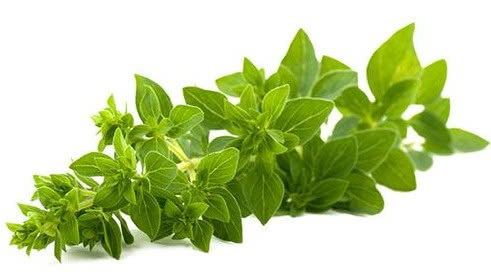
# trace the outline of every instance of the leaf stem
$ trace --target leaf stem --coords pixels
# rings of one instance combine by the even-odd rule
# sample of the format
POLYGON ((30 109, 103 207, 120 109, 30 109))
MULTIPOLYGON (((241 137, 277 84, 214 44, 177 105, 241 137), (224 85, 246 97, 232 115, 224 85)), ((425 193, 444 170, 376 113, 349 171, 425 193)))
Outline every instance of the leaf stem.
POLYGON ((181 170, 186 170, 188 173, 191 180, 192 181, 195 179, 196 175, 195 168, 197 164, 195 159, 190 159, 185 153, 179 142, 175 139, 171 138, 166 138, 166 141, 170 150, 170 151, 182 162, 178 164, 178 168, 181 170))

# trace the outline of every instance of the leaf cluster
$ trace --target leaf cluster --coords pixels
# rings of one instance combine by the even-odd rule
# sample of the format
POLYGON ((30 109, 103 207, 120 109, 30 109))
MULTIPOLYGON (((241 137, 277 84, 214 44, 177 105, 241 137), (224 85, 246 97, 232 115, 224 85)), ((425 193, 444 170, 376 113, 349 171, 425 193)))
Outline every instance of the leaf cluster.
POLYGON ((43 249, 54 242, 54 254, 61 262, 61 254, 67 247, 81 244, 90 248, 100 244, 108 254, 117 259, 121 256, 123 243, 132 244, 134 239, 127 223, 127 218, 152 241, 168 238, 176 240, 187 239, 200 250, 208 252, 212 236, 236 243, 242 242, 242 218, 253 215, 264 225, 275 215, 286 214, 297 216, 305 212, 320 213, 331 209, 351 213, 372 215, 382 211, 385 202, 377 186, 384 186, 397 191, 411 191, 416 189, 415 170, 425 171, 432 166, 432 156, 477 151, 485 148, 489 142, 472 133, 447 126, 450 110, 450 100, 441 95, 448 70, 444 60, 438 60, 426 66, 421 65, 413 44, 414 23, 396 32, 373 53, 366 70, 370 94, 359 87, 357 73, 339 60, 326 56, 318 60, 309 37, 302 29, 297 33, 276 72, 268 76, 248 59, 244 58, 242 70, 216 79, 218 91, 192 87, 183 88, 185 105, 173 105, 165 90, 155 82, 136 74, 136 109, 141 122, 136 124, 131 113, 119 111, 112 95, 107 102, 107 107, 92 118, 101 135, 97 151, 87 153, 70 164, 71 174, 34 175, 35 191, 32 199, 38 201, 39 206, 19 204, 20 211, 28 218, 21 224, 8 223, 8 227, 13 233, 11 244, 30 251, 43 249), (325 133, 326 121, 333 110, 341 114, 332 132, 325 133), (416 114, 408 116, 408 108, 421 108, 416 114), (416 140, 407 135, 419 134, 416 140))

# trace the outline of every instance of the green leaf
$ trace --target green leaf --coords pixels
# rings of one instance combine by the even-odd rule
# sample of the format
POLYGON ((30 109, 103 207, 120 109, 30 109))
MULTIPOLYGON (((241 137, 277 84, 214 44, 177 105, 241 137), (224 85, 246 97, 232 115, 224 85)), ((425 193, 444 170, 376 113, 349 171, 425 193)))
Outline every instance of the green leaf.
POLYGON ((452 145, 457 151, 466 153, 469 152, 474 152, 479 151, 484 149, 488 146, 489 142, 486 140, 470 132, 461 129, 455 128, 451 128, 450 132, 452 139, 452 145))
POLYGON ((443 123, 447 123, 450 113, 450 99, 448 98, 437 98, 437 99, 432 102, 432 103, 425 105, 425 110, 428 111, 432 113, 439 118, 443 123))
POLYGON ((107 253, 116 259, 120 258, 122 250, 122 234, 119 227, 116 222, 111 216, 106 220, 105 218, 102 222, 103 228, 103 238, 102 242, 103 246, 107 253))
POLYGON ((298 90, 298 94, 296 93, 295 88, 291 87, 292 96, 307 96, 315 80, 319 67, 315 52, 311 42, 306 33, 301 28, 297 33, 290 46, 287 53, 281 62, 281 66, 283 66, 290 70, 293 74, 295 79, 296 89, 298 90))
POLYGON ((119 183, 113 183, 111 184, 103 184, 102 186, 97 192, 94 198, 94 205, 105 208, 112 208, 116 206, 124 199, 122 190, 118 184, 119 183))
POLYGON ((193 202, 195 203, 190 203, 186 208, 184 212, 184 214, 188 219, 192 220, 196 220, 202 216, 207 210, 209 208, 208 204, 201 202, 193 202))
POLYGON ((364 213, 372 215, 380 213, 384 207, 384 202, 383 198, 380 193, 377 189, 373 180, 369 177, 365 175, 358 173, 353 173, 348 176, 344 178, 350 182, 346 195, 348 200, 349 201, 340 203, 335 207, 348 210, 357 213, 364 213))
POLYGON ((267 114, 269 117, 269 121, 273 122, 279 117, 284 108, 289 95, 289 91, 290 89, 289 85, 283 85, 273 89, 266 94, 263 99, 262 104, 262 112, 267 114))
POLYGON ((193 106, 185 105, 178 105, 172 109, 170 113, 170 120, 172 121, 173 125, 172 129, 167 133, 171 138, 176 138, 184 134, 192 129, 197 125, 202 122, 204 118, 204 114, 202 110, 197 107, 193 106))
POLYGON ((165 156, 168 156, 169 152, 167 144, 165 140, 161 138, 157 137, 156 137, 140 142, 136 145, 136 152, 138 159, 142 162, 144 162, 145 157, 151 152, 157 152, 165 156))
POLYGON ((184 98, 187 104, 192 105, 198 107, 203 111, 204 115, 204 119, 203 123, 207 128, 212 129, 223 129, 227 123, 224 113, 224 102, 226 101, 226 97, 222 94, 218 92, 210 91, 202 89, 195 87, 185 87, 183 90, 184 94, 184 98))
POLYGON ((388 89, 395 83, 405 79, 412 78, 418 75, 421 70, 421 66, 415 51, 413 43, 414 24, 411 24, 398 31, 393 35, 375 51, 370 60, 367 69, 367 79, 371 90, 377 100, 382 100, 388 89))
POLYGON ((353 133, 356 129, 360 121, 359 117, 351 116, 349 117, 344 117, 339 120, 336 124, 333 130, 332 134, 330 138, 334 139, 337 138, 347 136, 353 133))
POLYGON ((153 241, 158 233, 160 228, 161 216, 161 210, 157 201, 151 194, 146 191, 140 191, 138 197, 137 204, 131 207, 130 214, 131 212, 131 218, 135 225, 142 231, 153 241))
POLYGON ((201 250, 205 252, 209 252, 209 247, 212 235, 213 235, 213 226, 208 222, 203 220, 199 220, 194 224, 193 231, 193 239, 191 239, 192 244, 201 250))
POLYGON ((219 90, 224 93, 230 96, 239 97, 243 91, 246 86, 248 86, 248 82, 245 79, 242 72, 239 72, 224 76, 216 80, 216 84, 219 90))
POLYGON ((331 57, 325 56, 323 56, 321 60, 319 72, 319 76, 323 76, 328 73, 332 71, 339 70, 347 70, 351 69, 348 66, 341 62, 331 57))
POLYGON ((315 97, 319 97, 331 100, 335 100, 339 96, 340 96, 344 89, 357 86, 358 80, 356 72, 349 70, 335 70, 328 73, 318 80, 315 84, 312 90, 311 96, 315 97))
POLYGON ((248 207, 264 226, 269 220, 276 212, 280 206, 284 195, 284 186, 279 176, 275 173, 268 174, 260 168, 255 168, 248 173, 245 179, 245 188, 243 189, 244 195, 247 201, 248 207))
POLYGON ((450 131, 446 127, 442 120, 434 114, 428 111, 424 111, 412 117, 409 121, 409 123, 412 127, 421 137, 425 138, 424 148, 428 151, 437 154, 451 154, 453 151, 452 147, 450 131))
POLYGON ((401 116, 406 110, 414 101, 416 96, 416 93, 419 87, 419 81, 414 79, 410 79, 395 83, 390 87, 386 93, 383 98, 383 105, 385 109, 385 115, 390 118, 396 118, 401 116))
POLYGON ((433 160, 431 156, 432 155, 428 153, 423 151, 409 150, 408 155, 417 170, 424 171, 428 170, 432 165, 433 164, 433 160))
POLYGON ((234 178, 237 167, 239 156, 239 151, 234 148, 228 148, 219 152, 211 153, 202 158, 198 166, 197 171, 200 172, 206 172, 208 175, 208 183, 211 185, 220 185, 224 184, 228 182, 234 178))
POLYGON ((120 167, 120 165, 114 160, 110 158, 96 158, 95 161, 97 167, 104 176, 109 176, 118 174, 120 167))
POLYGON ((150 86, 145 86, 145 92, 143 93, 141 98, 137 104, 137 108, 139 113, 141 114, 141 118, 144 123, 152 124, 157 122, 161 116, 159 100, 156 93, 153 88, 149 87, 150 86))
POLYGON ((223 240, 230 241, 237 243, 242 243, 242 221, 240 208, 235 198, 227 189, 223 188, 214 188, 209 190, 215 194, 219 195, 225 200, 228 211, 230 217, 229 222, 222 222, 218 220, 214 219, 207 220, 212 224, 214 228, 214 235, 219 238, 223 240))
POLYGON ((313 187, 312 191, 310 194, 309 202, 307 204, 307 211, 316 213, 325 211, 332 207, 334 204, 342 199, 348 187, 349 183, 348 181, 339 179, 327 179, 316 183, 313 187))
POLYGON ((171 200, 167 200, 165 203, 164 210, 165 215, 172 218, 179 218, 182 214, 182 212, 178 206, 174 204, 171 200))
POLYGON ((317 179, 330 178, 340 178, 350 173, 357 163, 358 151, 358 147, 356 138, 352 136, 348 137, 331 140, 324 144, 317 155, 316 160, 315 175, 317 179))
POLYGON ((161 154, 157 152, 152 151, 147 154, 145 158, 145 174, 150 181, 152 187, 157 187, 164 188, 170 184, 177 174, 177 167, 175 163, 167 158, 161 154))
POLYGON ((245 110, 253 109, 254 111, 257 110, 257 103, 256 96, 254 92, 254 88, 252 86, 248 85, 249 86, 245 87, 240 96, 240 102, 238 106, 245 110))
POLYGON ((117 128, 114 134, 113 143, 114 149, 116 153, 119 157, 124 157, 125 155, 125 151, 128 145, 127 144, 125 140, 122 132, 120 128, 117 128))
POLYGON ((394 143, 396 137, 396 133, 391 130, 387 129, 371 129, 355 133, 358 145, 358 160, 356 167, 367 172, 369 172, 377 168, 385 159, 387 155, 390 151, 394 143))
POLYGON ((112 158, 102 153, 91 152, 74 161, 70 166, 70 169, 84 176, 102 176, 104 175, 98 166, 96 162, 97 159, 103 159, 112 160, 112 158))
POLYGON ((363 118, 369 116, 371 108, 371 104, 368 98, 364 92, 357 87, 351 87, 345 89, 340 96, 336 99, 335 103, 337 108, 344 114, 351 114, 359 116, 363 118))
POLYGON ((136 98, 137 110, 139 115, 141 119, 145 122, 146 118, 145 116, 150 112, 159 112, 163 117, 168 117, 170 112, 172 108, 172 104, 169 97, 162 87, 153 81, 147 78, 140 75, 135 74, 136 86, 136 98), (152 99, 152 104, 143 111, 140 104, 150 101, 148 100, 152 99), (158 109, 154 107, 156 105, 160 107, 158 109), (154 96, 158 100, 156 101, 154 100, 154 96), (145 101, 142 99, 148 99, 145 101))
POLYGON ((127 224, 127 223, 122 216, 118 213, 115 214, 120 223, 121 228, 123 237, 125 243, 129 245, 134 243, 134 238, 127 224))
POLYGON ((421 86, 418 92, 417 97, 416 103, 421 104, 427 104, 431 103, 440 96, 446 81, 447 71, 447 65, 445 60, 438 60, 423 69, 421 77, 421 86))
POLYGON ((61 260, 62 250, 64 246, 62 242, 62 240, 60 232, 57 229, 54 242, 54 254, 57 260, 61 263, 61 260))
POLYGON ((221 136, 214 138, 209 144, 208 148, 208 152, 212 153, 213 152, 217 152, 229 147, 235 142, 237 141, 237 138, 232 136, 221 136))
POLYGON ((257 69, 255 65, 248 59, 244 57, 243 64, 243 77, 250 83, 254 85, 261 86, 264 82, 264 77, 261 73, 259 69, 257 69))
POLYGON ((70 214, 66 215, 64 220, 60 223, 59 230, 61 234, 63 241, 63 243, 71 245, 76 245, 80 243, 79 230, 79 228, 77 219, 75 215, 70 213, 70 214))
POLYGON ((390 151, 390 152, 384 162, 371 173, 376 182, 389 188, 394 190, 401 191, 412 191, 416 189, 416 184, 415 171, 411 160, 404 152, 399 149, 394 149, 390 151))
POLYGON ((319 130, 321 124, 325 122, 333 107, 333 103, 327 100, 315 98, 299 98, 297 99, 289 100, 286 104, 284 109, 272 127, 287 133, 291 133, 299 137, 299 145, 303 144, 313 137, 319 130))
POLYGON ((43 206, 47 209, 51 208, 53 206, 57 205, 61 197, 58 193, 51 189, 47 187, 39 187, 38 189, 37 187, 37 192, 39 199, 39 200, 43 206))
POLYGON ((211 193, 213 194, 209 194, 206 198, 205 201, 208 205, 209 206, 207 210, 204 214, 204 217, 216 220, 227 223, 230 221, 230 216, 228 208, 225 200, 221 195, 211 193))

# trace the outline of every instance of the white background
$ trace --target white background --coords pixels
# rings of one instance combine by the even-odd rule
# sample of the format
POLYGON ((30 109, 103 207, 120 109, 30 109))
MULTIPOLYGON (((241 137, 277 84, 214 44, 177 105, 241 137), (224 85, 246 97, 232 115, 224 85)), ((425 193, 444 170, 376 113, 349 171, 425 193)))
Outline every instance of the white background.
POLYGON ((360 72, 361 86, 366 88, 364 77, 365 67, 372 52, 396 30, 412 22, 416 22, 415 44, 423 65, 440 58, 446 58, 449 66, 448 83, 443 93, 452 99, 451 125, 466 128, 491 140, 489 74, 491 44, 488 39, 491 21, 483 1, 454 1, 462 4, 407 1, 160 1, 1 1, 0 5, 0 175, 0 258, 2 278, 11 273, 22 278, 85 279, 106 277, 153 277, 160 279, 188 279, 192 277, 240 279, 491 279, 490 181, 491 149, 480 153, 437 158, 433 170, 418 174, 418 190, 411 193, 397 193, 382 189, 386 202, 386 211, 375 217, 359 217, 336 213, 275 218, 264 228, 254 219, 244 220, 244 243, 239 245, 213 240, 210 254, 199 253, 186 242, 163 241, 152 245, 139 233, 133 246, 125 248, 120 262, 105 256, 100 249, 91 254, 80 248, 70 248, 61 266, 52 255, 52 247, 42 252, 33 252, 31 258, 8 244, 10 234, 3 225, 5 221, 18 221, 22 218, 16 207, 16 201, 28 202, 32 190, 31 173, 46 174, 66 171, 71 160, 97 147, 96 130, 89 117, 104 106, 109 93, 113 93, 121 107, 126 101, 133 112, 134 87, 133 74, 140 73, 160 82, 176 102, 182 102, 181 87, 192 85, 214 89, 213 79, 240 69, 243 56, 247 56, 270 73, 275 70, 298 28, 305 28, 312 40, 319 55, 326 54, 340 59, 360 72))

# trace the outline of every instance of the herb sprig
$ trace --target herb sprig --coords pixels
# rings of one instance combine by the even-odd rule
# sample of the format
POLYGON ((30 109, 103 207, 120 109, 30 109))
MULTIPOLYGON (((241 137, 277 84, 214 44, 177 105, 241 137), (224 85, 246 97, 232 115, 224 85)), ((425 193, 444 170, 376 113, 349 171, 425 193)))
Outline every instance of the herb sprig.
POLYGON ((136 74, 136 107, 141 123, 136 124, 132 115, 117 108, 113 96, 109 97, 106 108, 92 118, 101 135, 97 150, 82 156, 70 164, 71 173, 34 176, 35 191, 32 199, 39 202, 38 206, 19 204, 20 211, 28 218, 21 224, 7 223, 8 228, 14 233, 10 244, 26 249, 28 255, 32 249, 41 250, 54 243, 54 255, 60 262, 62 253, 69 246, 83 245, 91 249, 99 243, 112 258, 120 259, 123 242, 130 244, 135 241, 127 224, 128 218, 153 241, 168 237, 176 240, 188 239, 200 250, 208 252, 212 236, 236 243, 242 243, 242 218, 253 215, 264 225, 275 215, 286 214, 297 216, 305 212, 318 213, 334 209, 352 213, 377 214, 384 209, 384 201, 376 185, 381 185, 397 191, 411 191, 416 189, 415 170, 425 171, 432 166, 432 156, 477 151, 485 148, 489 142, 474 134, 458 128, 448 128, 447 123, 450 111, 450 100, 442 95, 448 67, 443 59, 423 67, 417 57, 413 43, 414 23, 398 31, 377 49, 368 63, 367 76, 371 96, 358 87, 357 73, 345 64, 326 55, 319 61, 309 38, 303 30, 298 31, 277 71, 268 76, 248 59, 244 59, 242 71, 216 79, 219 92, 189 86, 183 89, 186 105, 174 105, 163 88, 148 78, 136 74), (334 109, 343 115, 327 138, 321 136, 321 129, 334 109), (408 118, 406 110, 414 105, 422 106, 420 112, 408 118), (412 130, 422 138, 415 142, 406 136, 412 130), (227 131, 221 136, 210 139, 211 130, 227 131))

